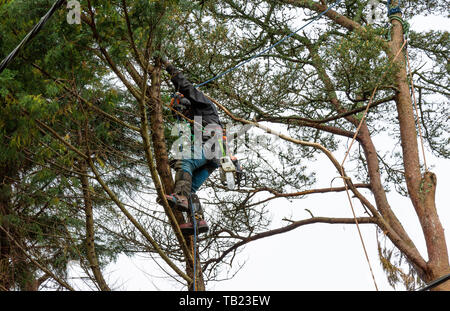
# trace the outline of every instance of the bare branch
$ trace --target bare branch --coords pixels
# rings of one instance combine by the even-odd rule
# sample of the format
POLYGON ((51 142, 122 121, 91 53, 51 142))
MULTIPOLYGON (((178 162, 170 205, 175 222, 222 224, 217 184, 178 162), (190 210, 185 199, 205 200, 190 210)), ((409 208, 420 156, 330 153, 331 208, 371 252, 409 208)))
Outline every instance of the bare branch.
MULTIPOLYGON (((211 259, 205 262, 203 269, 205 269, 210 264, 222 261, 226 255, 240 247, 250 242, 283 233, 288 232, 297 228, 305 225, 317 223, 340 224, 355 224, 355 218, 340 218, 318 217, 313 217, 311 218, 292 222, 289 225, 250 236, 240 241, 229 248, 222 253, 222 255, 217 258, 211 259)), ((377 222, 375 217, 361 217, 356 219, 359 224, 376 224, 377 222)))

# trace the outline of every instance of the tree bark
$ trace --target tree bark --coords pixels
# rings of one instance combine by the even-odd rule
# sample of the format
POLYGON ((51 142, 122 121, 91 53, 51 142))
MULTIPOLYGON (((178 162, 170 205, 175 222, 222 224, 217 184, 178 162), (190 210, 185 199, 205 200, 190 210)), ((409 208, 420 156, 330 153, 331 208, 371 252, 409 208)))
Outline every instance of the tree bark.
MULTIPOLYGON (((437 179, 435 174, 431 172, 426 172, 421 180, 419 194, 424 213, 419 216, 424 233, 427 247, 429 260, 428 261, 427 282, 430 282, 442 276, 450 273, 449 259, 444 230, 438 216, 435 201, 435 195, 437 183, 437 179)), ((443 290, 450 291, 450 280, 432 289, 435 290, 443 290)))
POLYGON ((95 279, 98 285, 102 291, 110 291, 110 289, 106 282, 100 269, 97 257, 95 248, 94 229, 93 208, 90 190, 89 187, 89 182, 87 176, 87 163, 83 159, 80 169, 82 173, 80 177, 82 188, 84 203, 85 216, 86 224, 86 241, 85 241, 87 253, 87 258, 88 260, 95 279))
MULTIPOLYGON (((174 183, 169 162, 168 147, 166 143, 164 131, 163 104, 160 96, 161 76, 161 68, 158 64, 153 69, 151 73, 151 84, 149 90, 149 96, 151 100, 150 105, 151 110, 150 117, 150 125, 156 165, 165 193, 172 193, 174 187, 174 183)), ((195 289, 199 291, 204 291, 205 287, 200 264, 197 264, 196 275, 196 284, 195 289)), ((186 274, 194 281, 194 263, 188 258, 186 258, 186 274)), ((174 214, 178 223, 184 223, 185 220, 182 213, 178 211, 174 211, 174 214)), ((191 252, 191 258, 193 258, 193 239, 189 239, 185 235, 185 239, 191 252)), ((194 290, 193 283, 187 285, 190 290, 194 290)), ((199 257, 197 253, 197 263, 199 263, 199 257)))
MULTIPOLYGON (((436 175, 428 171, 422 176, 420 168, 419 153, 416 126, 404 59, 399 58, 395 62, 397 69, 395 78, 397 90, 395 101, 397 107, 404 167, 407 188, 410 199, 418 216, 425 239, 427 248, 428 257, 427 268, 424 281, 427 283, 445 274, 450 273, 450 268, 447 247, 443 228, 440 222, 435 203, 436 179, 436 175)), ((390 57, 392 58, 402 46, 404 38, 402 25, 397 19, 392 19, 392 40, 390 43, 390 57)), ((450 290, 450 282, 446 282, 434 289, 439 290, 450 290)), ((394 15, 401 17, 400 12, 394 15)), ((397 1, 392 4, 396 5, 397 1)))
POLYGON ((9 290, 13 285, 13 279, 12 277, 13 273, 10 266, 11 254, 12 247, 9 239, 8 234, 10 228, 9 223, 7 217, 10 213, 10 209, 9 205, 10 197, 11 186, 7 182, 8 173, 8 169, 4 167, 0 167, 0 223, 1 227, 0 232, 0 291, 9 290))

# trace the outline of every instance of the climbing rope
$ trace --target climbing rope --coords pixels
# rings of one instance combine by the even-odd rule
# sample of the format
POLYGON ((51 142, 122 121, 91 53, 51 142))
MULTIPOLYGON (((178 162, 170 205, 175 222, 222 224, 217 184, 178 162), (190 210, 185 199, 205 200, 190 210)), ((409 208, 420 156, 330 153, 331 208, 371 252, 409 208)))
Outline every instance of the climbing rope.
POLYGON ((412 97, 413 97, 414 106, 416 114, 416 121, 418 128, 419 135, 421 144, 421 147, 425 171, 428 172, 428 169, 426 161, 425 151, 423 138, 420 119, 418 109, 415 93, 415 91, 412 73, 410 63, 409 57, 408 48, 406 48, 406 57, 408 68, 410 78, 411 88, 412 97))
POLYGON ((390 15, 389 18, 390 23, 388 23, 389 27, 386 37, 387 41, 391 41, 391 26, 392 20, 396 20, 401 23, 403 29, 403 33, 406 39, 409 35, 410 24, 401 17, 396 15, 390 15))
POLYGON ((394 15, 390 15, 392 16, 389 16, 389 19, 392 23, 392 20, 396 20, 400 22, 402 26, 403 30, 403 33, 406 39, 407 37, 408 39, 410 26, 409 22, 405 21, 401 16, 394 15))
MULTIPOLYGON (((344 184, 348 200, 350 204, 351 209, 360 240, 362 245, 366 260, 368 264, 369 268, 376 290, 378 291, 378 287, 376 281, 372 268, 367 251, 362 235, 356 215, 355 210, 353 206, 350 194, 347 183, 344 179, 344 184)), ((343 167, 341 165, 341 175, 344 175, 343 167)))
POLYGON ((189 202, 191 206, 191 210, 193 226, 194 231, 192 244, 193 262, 193 291, 197 291, 197 252, 198 248, 197 241, 197 220, 195 216, 195 209, 194 205, 192 201, 192 197, 190 195, 189 197, 189 202))
MULTIPOLYGON (((354 142, 367 115, 369 109, 373 101, 373 99, 380 83, 377 84, 372 93, 367 106, 360 121, 350 144, 346 152, 343 160, 341 164, 341 176, 344 180, 344 183, 347 195, 353 215, 358 232, 362 245, 366 259, 368 263, 369 267, 375 287, 378 290, 377 284, 375 279, 368 255, 365 245, 356 216, 348 188, 347 182, 345 181, 346 177, 344 175, 343 166, 348 156, 354 142)), ((384 78, 387 73, 389 69, 398 57, 405 46, 407 41, 405 39, 402 45, 390 63, 388 67, 382 76, 380 80, 384 78)))
POLYGON ((402 13, 400 7, 399 8, 400 1, 397 2, 397 6, 394 7, 391 3, 391 0, 387 0, 387 16, 389 20, 389 23, 387 23, 388 30, 387 31, 386 37, 387 41, 391 41, 391 34, 392 20, 396 20, 401 23, 403 29, 403 33, 406 39, 407 37, 408 39, 410 24, 406 21, 400 16, 394 14, 402 13))

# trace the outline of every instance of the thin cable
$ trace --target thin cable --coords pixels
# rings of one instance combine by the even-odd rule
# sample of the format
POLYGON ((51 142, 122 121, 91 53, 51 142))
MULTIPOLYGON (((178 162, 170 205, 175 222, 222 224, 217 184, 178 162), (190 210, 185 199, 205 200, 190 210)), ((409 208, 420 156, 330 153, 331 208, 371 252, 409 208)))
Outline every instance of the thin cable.
POLYGON ((447 274, 431 282, 425 286, 417 290, 420 291, 425 291, 435 287, 449 280, 450 280, 450 274, 447 274))
POLYGON ((298 32, 306 27, 320 18, 331 9, 335 6, 339 4, 342 0, 337 0, 324 11, 319 14, 295 31, 288 35, 283 38, 274 44, 265 49, 261 52, 256 54, 247 60, 244 61, 234 67, 231 68, 206 81, 195 86, 196 88, 200 87, 217 79, 242 66, 272 49, 291 37, 298 32))
POLYGON ((189 196, 189 202, 191 206, 192 221, 193 221, 194 236, 192 245, 193 261, 193 291, 197 291, 197 240, 197 223, 195 215, 195 210, 194 206, 192 202, 192 198, 193 197, 189 196))
MULTIPOLYGON (((360 240, 361 241, 365 256, 369 267, 376 291, 378 291, 378 287, 376 282, 372 268, 368 255, 366 248, 359 225, 352 202, 350 194, 348 188, 347 182, 344 179, 344 184, 346 191, 347 196, 349 201, 353 216, 356 225, 360 240)), ((343 175, 344 174, 342 165, 341 167, 341 175, 343 175)))
POLYGON ((9 64, 17 55, 22 48, 35 37, 50 18, 56 10, 60 8, 61 6, 66 0, 57 0, 50 9, 24 38, 16 48, 1 62, 0 67, 0 75, 9 64))
MULTIPOLYGON (((367 114, 376 92, 378 88, 379 84, 377 84, 372 93, 367 106, 355 132, 354 136, 341 164, 341 177, 344 178, 344 183, 347 195, 353 215, 358 232, 362 245, 366 259, 367 260, 372 277, 376 289, 378 292, 378 287, 374 275, 368 255, 365 245, 356 216, 347 184, 345 180, 343 168, 344 163, 358 134, 367 114)), ((406 44, 406 40, 405 39, 402 45, 390 63, 388 70, 400 54, 406 44)), ((386 75, 387 71, 386 69, 381 79, 386 75)))
POLYGON ((425 171, 428 172, 428 169, 426 161, 425 150, 424 145, 420 119, 418 111, 416 98, 415 93, 415 91, 410 63, 408 50, 406 47, 406 56, 408 68, 409 73, 411 82, 411 93, 412 91, 414 105, 417 119, 417 123, 421 144, 421 146, 423 158, 424 163, 425 171))

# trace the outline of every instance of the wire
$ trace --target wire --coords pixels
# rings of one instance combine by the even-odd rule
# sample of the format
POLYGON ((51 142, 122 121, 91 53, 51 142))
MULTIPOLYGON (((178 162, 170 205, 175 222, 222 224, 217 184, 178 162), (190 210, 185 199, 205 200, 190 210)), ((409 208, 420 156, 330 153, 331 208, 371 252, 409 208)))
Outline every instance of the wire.
POLYGON ((435 280, 423 287, 417 290, 420 291, 425 291, 435 287, 443 283, 448 280, 450 280, 450 274, 447 274, 435 280))
POLYGON ((337 0, 324 11, 319 14, 295 31, 286 36, 274 44, 265 49, 259 53, 256 54, 250 58, 231 68, 221 73, 210 79, 195 86, 196 88, 200 87, 217 79, 246 64, 247 63, 258 57, 277 46, 303 29, 320 18, 331 9, 335 6, 339 4, 342 0, 337 0))
POLYGON ((23 47, 27 44, 35 37, 50 18, 56 10, 60 8, 61 6, 66 0, 57 0, 50 9, 24 38, 16 48, 1 62, 0 67, 0 75, 9 64, 18 54, 23 47))
POLYGON ((415 91, 413 79, 413 75, 411 69, 409 55, 408 48, 406 48, 406 57, 408 68, 410 79, 411 87, 411 91, 413 99, 414 107, 416 114, 416 121, 418 129, 420 140, 422 153, 425 170, 428 173, 428 169, 426 159, 424 143, 422 131, 421 127, 421 123, 420 116, 418 111, 417 102, 415 94, 415 91))
POLYGON ((193 291, 197 291, 197 240, 197 220, 195 216, 195 208, 192 200, 192 196, 190 194, 189 198, 189 202, 191 206, 191 210, 192 218, 194 233, 192 250, 193 256, 193 291))

